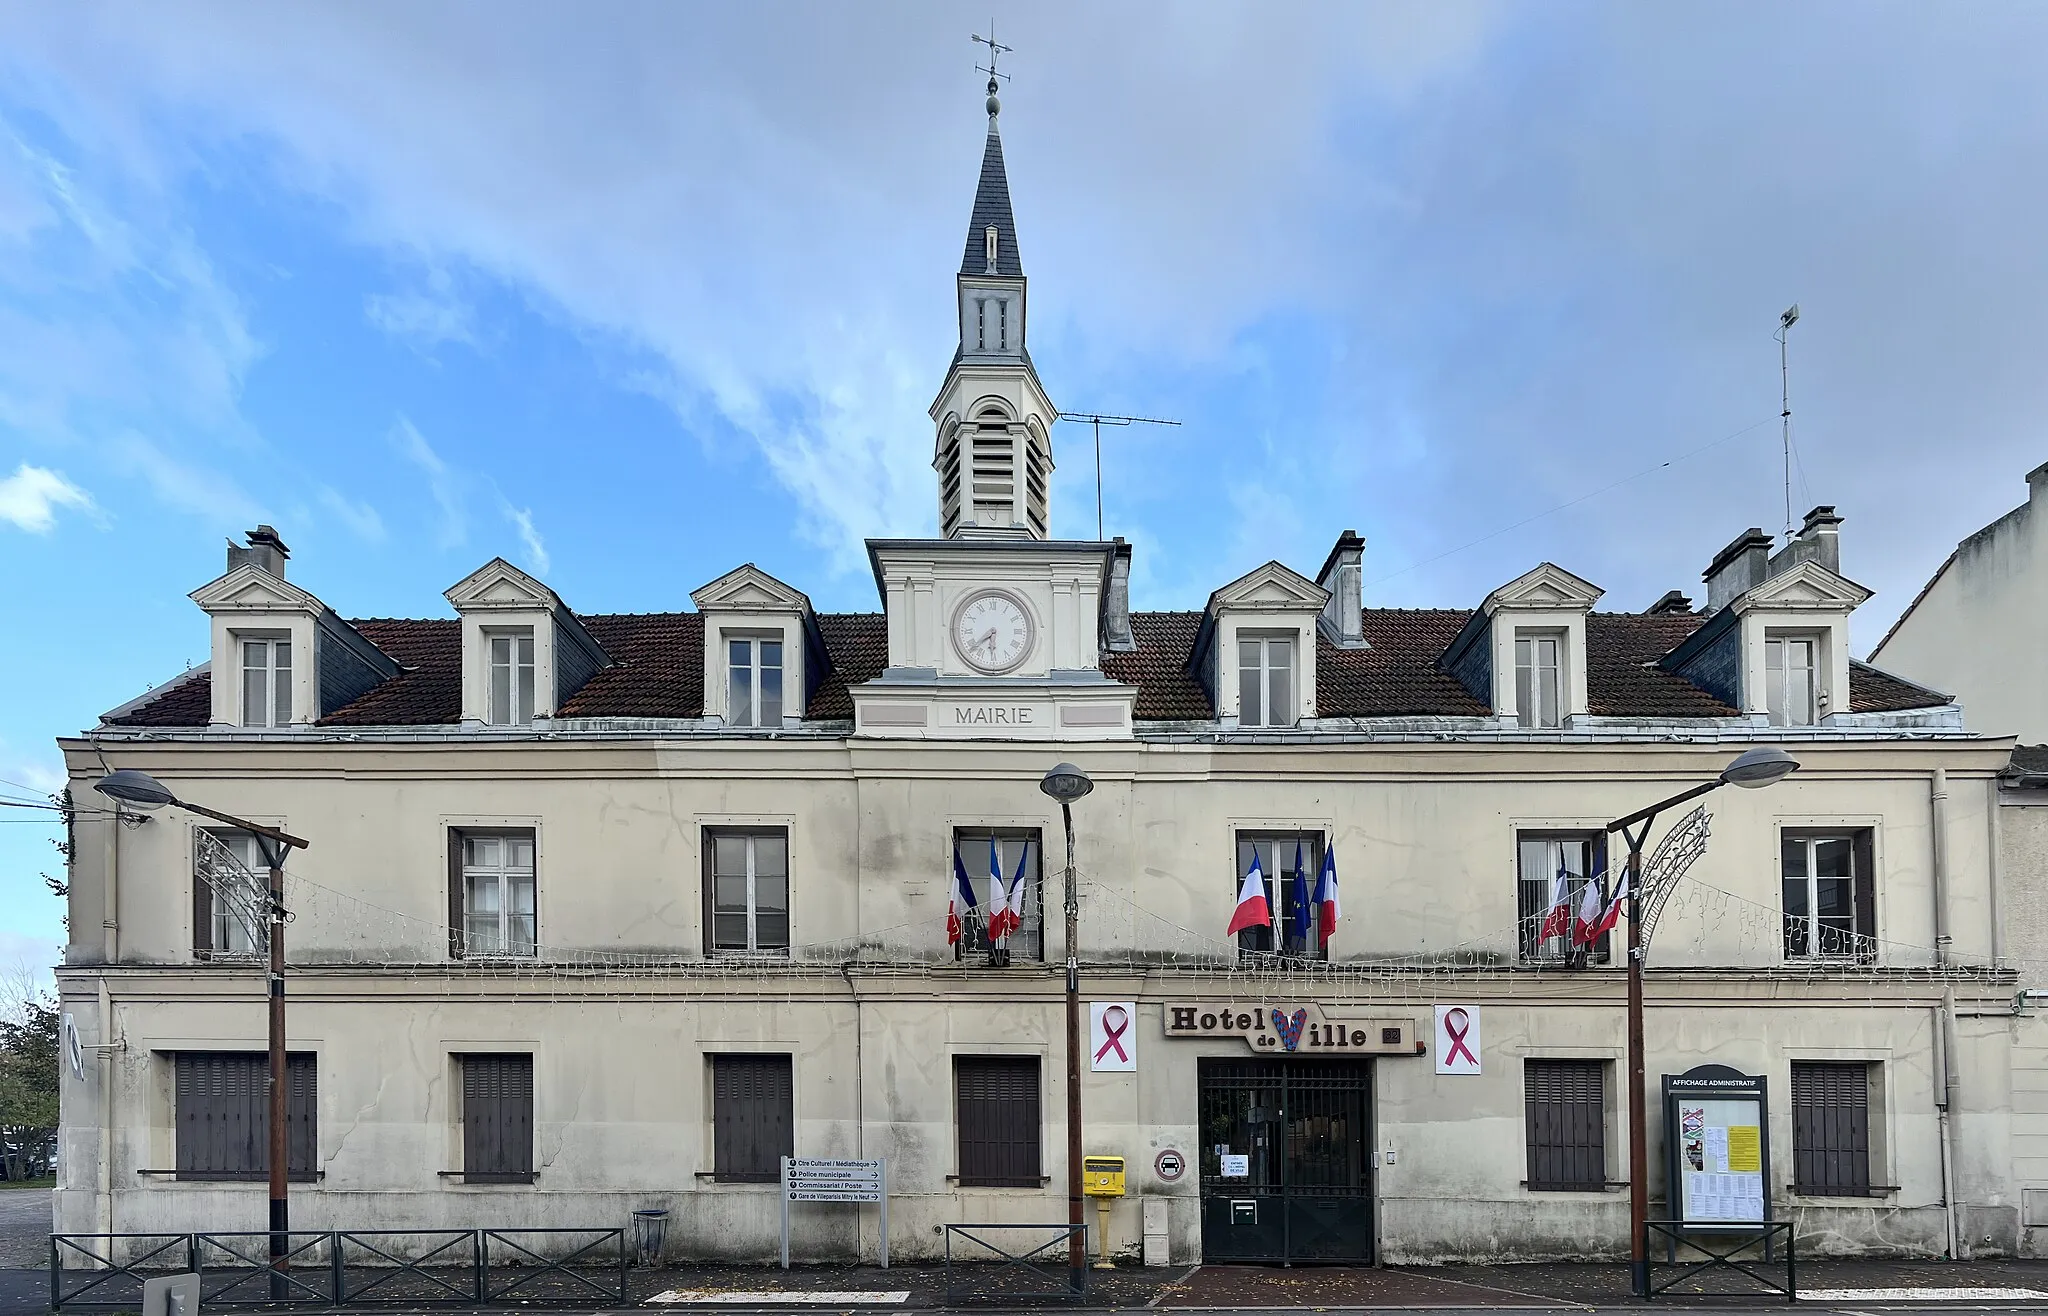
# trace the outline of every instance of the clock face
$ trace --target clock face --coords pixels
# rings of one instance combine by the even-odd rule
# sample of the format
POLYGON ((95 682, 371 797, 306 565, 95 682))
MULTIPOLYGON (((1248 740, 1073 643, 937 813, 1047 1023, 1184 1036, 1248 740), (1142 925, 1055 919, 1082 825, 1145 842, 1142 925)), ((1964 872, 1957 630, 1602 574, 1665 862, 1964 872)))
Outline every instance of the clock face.
POLYGON ((986 592, 970 597, 956 612, 953 627, 953 641, 957 652, 969 665, 984 673, 997 674, 1009 671, 1021 663, 1031 647, 1033 628, 1030 617, 1016 600, 1002 593, 986 592))

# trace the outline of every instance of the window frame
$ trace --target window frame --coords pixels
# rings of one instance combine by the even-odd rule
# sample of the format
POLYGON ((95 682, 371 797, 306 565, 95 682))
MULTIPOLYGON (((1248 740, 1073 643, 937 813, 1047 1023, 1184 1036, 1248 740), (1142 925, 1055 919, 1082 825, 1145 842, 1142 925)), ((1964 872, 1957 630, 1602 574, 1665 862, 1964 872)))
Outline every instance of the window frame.
POLYGON ((1527 965, 1560 965, 1576 968, 1612 963, 1612 932, 1603 933, 1590 949, 1572 946, 1568 928, 1557 953, 1543 954, 1535 937, 1548 910, 1556 870, 1554 866, 1539 876, 1526 871, 1524 845, 1545 844, 1546 865, 1554 854, 1562 858, 1561 849, 1551 848, 1580 843, 1586 847, 1583 866, 1589 871, 1572 873, 1573 881, 1567 883, 1567 907, 1575 912, 1592 875, 1604 872, 1608 863, 1607 834, 1604 830, 1563 828, 1517 828, 1514 834, 1518 915, 1518 962, 1527 965))
POLYGON ((979 898, 975 908, 963 921, 961 940, 953 946, 956 960, 968 954, 986 954, 995 965, 997 952, 987 937, 987 921, 993 904, 985 869, 987 840, 994 836, 1007 882, 1016 861, 1006 842, 1022 842, 1029 847, 1027 906, 1019 930, 1011 935, 1002 963, 1007 964, 1021 954, 1026 962, 1041 963, 1046 960, 1045 887, 1044 847, 1041 827, 966 826, 952 828, 953 848, 946 857, 945 880, 950 898, 954 877, 952 868, 953 854, 957 854, 979 898), (1020 950, 1018 938, 1026 938, 1025 947, 1020 950))
POLYGON ((729 629, 719 632, 725 657, 726 703, 725 722, 727 726, 760 729, 781 729, 788 710, 789 676, 787 636, 780 630, 729 629), (762 651, 766 644, 776 645, 778 658, 772 668, 777 674, 776 715, 771 722, 763 716, 761 692, 763 671, 769 670, 762 651), (747 673, 750 688, 748 715, 744 719, 736 716, 737 694, 736 674, 743 670, 747 673), (744 668, 735 662, 733 650, 740 645, 748 646, 748 659, 744 668))
POLYGON ((790 922, 791 830, 787 825, 721 825, 704 827, 702 834, 702 888, 704 951, 708 958, 788 958, 793 938, 790 922), (747 840, 746 909, 747 945, 743 948, 718 945, 717 860, 718 840, 734 838, 747 840), (762 907, 758 897, 759 867, 756 856, 760 839, 779 839, 783 848, 783 903, 779 914, 783 920, 783 936, 780 945, 762 945, 759 928, 762 907))
MULTIPOLYGON (((780 1181, 780 1156, 794 1156, 794 1056, 784 1052, 732 1052, 705 1054, 711 1091, 712 1178, 715 1182, 775 1184, 780 1181), (738 1139, 737 1116, 731 1104, 748 1095, 732 1091, 742 1077, 741 1071, 751 1067, 762 1073, 779 1069, 781 1110, 770 1112, 766 1123, 777 1146, 776 1154, 763 1164, 758 1160, 753 1164, 728 1163, 727 1151, 738 1139), (728 1113, 734 1113, 734 1123, 727 1124, 728 1113), (779 1136, 772 1129, 779 1122, 779 1136)), ((774 1093, 764 1099, 774 1101, 774 1093)))
POLYGON ((1767 629, 1764 640, 1765 711, 1770 725, 1792 727, 1816 726, 1820 724, 1824 706, 1825 634, 1817 631, 1767 629), (1785 661, 1793 644, 1807 645, 1810 662, 1806 668, 1805 713, 1804 718, 1795 718, 1790 707, 1790 692, 1786 684, 1793 669, 1785 661))
POLYGON ((1565 716, 1568 662, 1568 631, 1549 628, 1515 628, 1514 639, 1517 725, 1524 729, 1560 729, 1565 716), (1552 646, 1552 662, 1547 666, 1538 660, 1540 645, 1552 646), (1551 705, 1547 718, 1541 702, 1545 692, 1549 695, 1551 705), (1540 686, 1546 672, 1550 683, 1547 693, 1540 686))
POLYGON ((1232 851, 1235 868, 1230 889, 1233 908, 1249 868, 1244 847, 1272 843, 1277 864, 1283 857, 1288 866, 1283 870, 1267 866, 1262 859, 1261 866, 1267 887, 1267 901, 1275 926, 1247 928, 1236 934, 1239 963, 1255 960, 1327 961, 1329 948, 1322 936, 1319 919, 1311 916, 1308 942, 1290 949, 1284 931, 1291 893, 1293 843, 1298 840, 1309 843, 1305 846, 1306 881, 1313 910, 1313 897, 1329 838, 1321 828, 1236 828, 1232 834, 1232 851), (1278 950, 1271 944, 1280 931, 1278 950), (1256 944, 1261 940, 1269 942, 1264 947, 1256 944))
POLYGON ((484 627, 482 634, 485 685, 484 696, 484 719, 487 726, 517 727, 530 725, 538 714, 539 692, 537 672, 538 639, 532 626, 484 627), (505 673, 505 718, 499 718, 499 673, 505 673), (498 646, 502 642, 509 646, 505 663, 499 663, 498 646))
POLYGON ((1035 1054, 956 1054, 952 1061, 956 1182, 962 1187, 1039 1188, 1046 1182, 1044 1151, 1044 1058, 1035 1054), (964 1075, 977 1072, 987 1077, 1008 1069, 1020 1075, 1028 1068, 1031 1082, 1017 1084, 1009 1094, 970 1097, 963 1085, 964 1075), (1008 1112, 1013 1118, 1005 1119, 1004 1102, 1020 1103, 1026 1110, 1008 1112), (997 1160, 1007 1148, 1015 1157, 1015 1164, 1003 1165, 997 1160), (970 1101, 977 1121, 985 1119, 990 1123, 969 1125, 970 1101))
POLYGON ((1608 1172, 1607 1121, 1613 1086, 1608 1077, 1611 1061, 1600 1058, 1546 1057, 1524 1057, 1525 1155, 1526 1188, 1541 1192, 1605 1192, 1608 1172), (1537 1100, 1538 1079, 1548 1073, 1561 1093, 1556 1099, 1537 1100), (1598 1083, 1598 1096, 1588 1101, 1583 1090, 1588 1074, 1598 1083), (1590 1130, 1591 1141, 1572 1141, 1556 1135, 1590 1130), (1559 1166, 1578 1173, 1559 1176, 1553 1172, 1559 1166))
POLYGON ((1290 729, 1299 725, 1301 704, 1300 669, 1303 646, 1299 632, 1241 628, 1234 635, 1234 669, 1238 690, 1237 723, 1240 728, 1274 730, 1290 729), (1274 696, 1273 679, 1275 672, 1285 675, 1285 721, 1273 721, 1274 696), (1246 718, 1246 685, 1248 678, 1256 685, 1259 704, 1257 721, 1246 718), (1285 646, 1287 656, 1284 665, 1277 665, 1271 660, 1276 646, 1285 646), (1257 645, 1258 661, 1255 666, 1246 662, 1246 645, 1257 645))
POLYGON ((458 1110, 461 1127, 462 1181, 466 1184, 526 1184, 535 1181, 534 1147, 537 1111, 534 1056, 533 1052, 458 1052, 458 1110), (484 1169, 476 1168, 478 1152, 490 1143, 493 1132, 500 1151, 507 1152, 517 1143, 519 1152, 484 1169), (490 1094, 479 1093, 486 1071, 495 1068, 507 1072, 500 1080, 513 1091, 490 1094), (484 1109, 472 1109, 472 1101, 496 1101, 497 1128, 488 1132, 482 1128, 484 1109), (524 1138, 516 1137, 523 1123, 524 1138), (512 1118, 504 1118, 508 1108, 508 1102, 512 1118), (505 1137, 508 1129, 515 1137, 505 1137))
POLYGON ((1876 1183, 1876 1151, 1882 1143, 1872 1125, 1873 1111, 1882 1116, 1879 1061, 1793 1059, 1790 1063, 1794 1193, 1803 1196, 1838 1197, 1868 1197, 1882 1195, 1876 1183), (1815 1098, 1853 1092, 1854 1100, 1844 1105, 1825 1104, 1815 1098), (1823 1121, 1830 1137, 1823 1146, 1808 1141, 1823 1121), (1849 1168, 1847 1177, 1834 1177, 1833 1169, 1849 1168))
POLYGON ((261 729, 284 729, 292 725, 295 708, 295 657, 290 633, 254 632, 234 632, 239 660, 240 726, 261 729), (260 701, 264 720, 251 722, 251 671, 262 673, 263 691, 260 701), (264 663, 254 668, 249 661, 251 650, 260 646, 264 652, 264 663), (279 655, 284 656, 283 664, 276 662, 279 655))
POLYGON ((539 933, 539 828, 535 826, 501 825, 449 827, 448 832, 449 958, 453 959, 537 961, 542 943, 539 933), (527 842, 533 857, 526 877, 531 890, 531 911, 532 933, 530 949, 511 950, 502 934, 509 919, 517 916, 507 912, 504 887, 506 875, 517 874, 516 866, 502 863, 497 870, 500 884, 498 918, 502 935, 498 949, 478 949, 472 945, 469 933, 469 842, 490 839, 527 842))
MULTIPOLYGON (((192 871, 193 893, 193 949, 196 957, 242 962, 261 958, 266 952, 253 941, 243 946, 224 944, 250 934, 228 907, 219 890, 200 873, 196 837, 192 871)), ((268 866, 257 834, 240 828, 224 827, 196 828, 232 852, 255 874, 262 874, 267 888, 268 866)))
MULTIPOLYGON (((171 1051, 174 1174, 180 1182, 260 1182, 268 1177, 268 1053, 259 1051, 171 1051), (216 1087, 239 1084, 241 1091, 206 1094, 195 1090, 209 1078, 202 1071, 203 1062, 212 1062, 218 1069, 216 1087), (209 1094, 233 1103, 206 1117, 187 1105, 188 1092, 195 1100, 209 1094), (234 1126, 224 1138, 216 1132, 212 1148, 201 1148, 201 1136, 222 1124, 234 1126), (245 1162, 239 1165, 194 1163, 228 1159, 245 1162), (201 1154, 209 1151, 237 1153, 229 1156, 201 1154)), ((318 1054, 311 1051, 287 1052, 287 1181, 312 1182, 319 1178, 318 1137, 318 1054)))
POLYGON ((1816 826, 1781 827, 1778 834, 1778 860, 1782 924, 1781 955, 1789 963, 1853 962, 1874 964, 1878 957, 1875 876, 1875 828, 1867 825, 1832 827, 1816 826), (1827 927, 1819 920, 1833 916, 1817 914, 1821 881, 1846 881, 1849 887, 1849 929, 1845 932, 1827 927), (1828 842, 1847 842, 1851 869, 1848 879, 1818 874, 1819 845, 1828 842), (1800 879, 1786 876, 1786 847, 1795 844, 1802 846, 1805 873, 1800 879), (1800 900, 1804 912, 1794 913, 1789 889, 1795 881, 1805 884, 1800 900), (1830 937, 1844 939, 1847 949, 1815 950, 1816 943, 1825 944, 1830 937), (1795 933, 1803 949, 1795 950, 1795 933))

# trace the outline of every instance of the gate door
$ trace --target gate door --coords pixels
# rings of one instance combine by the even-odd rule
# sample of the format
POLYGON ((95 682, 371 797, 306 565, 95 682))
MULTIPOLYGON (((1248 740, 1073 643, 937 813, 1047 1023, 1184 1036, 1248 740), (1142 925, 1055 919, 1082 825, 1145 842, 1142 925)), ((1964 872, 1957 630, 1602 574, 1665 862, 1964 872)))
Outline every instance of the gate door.
POLYGON ((1204 1261, 1371 1263, 1373 1235, 1370 1167, 1369 1061, 1250 1058, 1199 1062, 1204 1261))

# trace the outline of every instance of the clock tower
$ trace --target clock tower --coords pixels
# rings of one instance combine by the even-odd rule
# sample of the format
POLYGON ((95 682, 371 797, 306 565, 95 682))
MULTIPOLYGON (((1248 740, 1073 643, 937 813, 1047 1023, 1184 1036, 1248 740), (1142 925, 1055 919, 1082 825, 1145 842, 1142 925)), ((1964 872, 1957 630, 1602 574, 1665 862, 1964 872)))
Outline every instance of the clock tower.
POLYGON ((1101 670, 1106 611, 1120 615, 1128 549, 1120 544, 1053 539, 1050 520, 1051 428, 1057 417, 1027 350, 1027 295, 998 124, 997 82, 991 75, 987 91, 988 130, 956 287, 958 346, 930 412, 936 427, 939 539, 868 541, 869 554, 887 614, 889 661, 881 677, 853 688, 857 735, 922 739, 1103 740, 1130 738, 1134 688, 1111 680, 1101 670))

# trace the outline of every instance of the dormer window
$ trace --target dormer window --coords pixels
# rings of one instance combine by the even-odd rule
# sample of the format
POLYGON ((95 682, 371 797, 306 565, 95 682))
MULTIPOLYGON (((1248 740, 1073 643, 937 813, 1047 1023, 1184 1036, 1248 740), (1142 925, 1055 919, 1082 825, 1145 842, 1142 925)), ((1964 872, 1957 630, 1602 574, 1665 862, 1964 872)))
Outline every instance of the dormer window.
POLYGON ((488 723, 497 726, 519 726, 531 723, 534 713, 535 679, 535 643, 532 629, 487 631, 489 675, 488 723))
POLYGON ((1296 723, 1295 639, 1294 635, 1256 635, 1240 633, 1238 641, 1239 663, 1239 726, 1244 727, 1291 727, 1296 723))
POLYGON ((757 637, 728 638, 728 725, 755 727, 781 727, 783 715, 783 642, 780 638, 757 637))
POLYGON ((1766 640, 1766 703, 1770 725, 1782 726, 1809 726, 1817 723, 1820 703, 1819 665, 1820 642, 1816 635, 1768 634, 1766 640))
POLYGON ((288 638, 244 638, 240 640, 242 677, 242 725, 246 727, 285 727, 291 724, 293 709, 292 645, 288 638))
POLYGON ((994 273, 997 267, 999 251, 999 234, 997 226, 991 225, 985 228, 984 235, 987 272, 994 273))
POLYGON ((1563 685, 1562 654, 1565 639, 1560 633, 1517 631, 1515 643, 1516 710, 1519 726, 1526 728, 1556 728, 1560 726, 1563 685))

